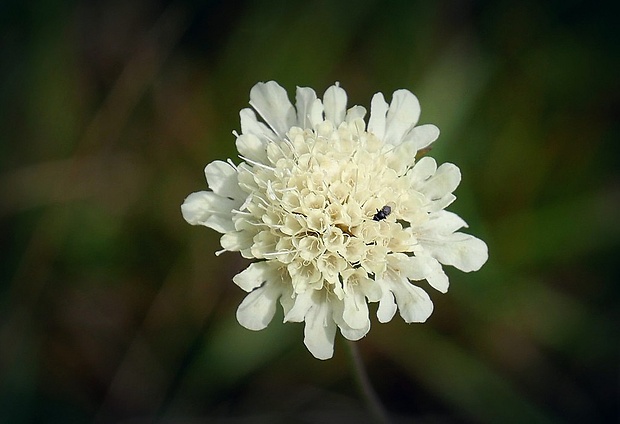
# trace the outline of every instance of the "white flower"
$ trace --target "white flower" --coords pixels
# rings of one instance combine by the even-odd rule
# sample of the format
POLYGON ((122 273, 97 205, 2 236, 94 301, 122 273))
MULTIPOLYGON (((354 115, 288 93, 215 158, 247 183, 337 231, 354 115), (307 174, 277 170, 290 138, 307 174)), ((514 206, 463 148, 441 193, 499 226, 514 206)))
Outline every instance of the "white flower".
POLYGON ((347 110, 347 93, 337 84, 328 88, 320 100, 311 88, 297 87, 295 107, 281 86, 274 81, 255 84, 250 93, 250 107, 240 111, 241 134, 234 133, 241 163, 216 161, 206 165, 205 172, 210 191, 191 193, 182 205, 182 214, 189 224, 207 226, 223 234, 220 241, 224 251, 240 251, 243 257, 257 260, 232 280, 248 294, 237 310, 237 320, 250 330, 262 330, 273 319, 278 300, 284 311, 284 321, 305 322, 305 345, 317 359, 332 358, 336 327, 348 340, 359 340, 371 329, 367 302, 378 302, 377 317, 380 322, 390 322, 397 309, 406 322, 425 322, 434 307, 428 294, 412 282, 426 279, 432 287, 443 293, 448 290, 448 279, 441 265, 450 265, 466 272, 478 270, 489 257, 484 241, 457 231, 467 225, 458 215, 444 210, 456 198, 453 194, 461 179, 459 168, 449 162, 438 166, 433 158, 425 156, 416 161, 416 154, 438 138, 439 130, 433 125, 416 126, 421 111, 417 98, 407 90, 396 90, 389 105, 380 92, 373 96, 368 124, 364 120, 366 109, 356 105, 347 110))

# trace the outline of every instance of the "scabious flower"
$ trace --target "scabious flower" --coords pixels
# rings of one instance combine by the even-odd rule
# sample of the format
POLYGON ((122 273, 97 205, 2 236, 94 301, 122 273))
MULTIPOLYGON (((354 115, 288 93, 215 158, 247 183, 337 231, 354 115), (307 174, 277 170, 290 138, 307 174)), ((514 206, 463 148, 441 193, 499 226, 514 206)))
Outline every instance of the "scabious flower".
POLYGON ((421 110, 417 98, 407 90, 395 90, 389 105, 380 92, 373 96, 368 122, 363 121, 367 111, 361 106, 347 107, 347 93, 337 84, 327 88, 322 101, 311 88, 297 87, 295 106, 291 103, 285 90, 275 82, 257 83, 250 91, 250 107, 240 111, 241 134, 234 133, 241 163, 216 161, 206 165, 205 172, 209 190, 190 194, 181 206, 183 217, 191 225, 204 225, 221 233, 222 251, 239 251, 243 257, 256 260, 232 279, 239 287, 249 293, 238 307, 237 318, 241 325, 251 330, 262 330, 273 319, 278 301, 284 310, 284 322, 305 322, 304 341, 307 348, 318 359, 332 358, 336 329, 348 340, 359 340, 370 330, 368 302, 378 302, 377 317, 381 323, 390 321, 397 310, 407 323, 424 322, 434 309, 429 294, 412 282, 426 280, 432 288, 444 293, 450 283, 441 265, 450 265, 466 272, 478 270, 489 257, 484 241, 457 231, 467 225, 459 216, 444 209, 456 199, 453 193, 461 179, 459 168, 449 162, 439 165, 428 155, 416 160, 416 155, 439 137, 439 129, 433 125, 416 126, 421 110))

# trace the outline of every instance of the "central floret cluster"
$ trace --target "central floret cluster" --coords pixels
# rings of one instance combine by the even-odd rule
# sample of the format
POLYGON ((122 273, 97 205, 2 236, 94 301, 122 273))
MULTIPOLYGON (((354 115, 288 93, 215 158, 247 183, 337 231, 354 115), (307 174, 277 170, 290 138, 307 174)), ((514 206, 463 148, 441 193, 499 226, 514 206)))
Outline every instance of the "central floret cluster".
POLYGON ((415 126, 419 115, 419 105, 414 95, 405 90, 397 90, 389 106, 378 93, 373 99, 368 129, 364 120, 365 109, 358 105, 346 110, 346 93, 337 84, 327 90, 322 103, 310 89, 298 88, 296 112, 281 87, 272 82, 255 86, 251 93, 251 103, 268 125, 259 122, 251 109, 241 111, 242 134, 237 136, 237 147, 243 162, 239 165, 217 161, 208 165, 205 170, 211 192, 192 193, 182 206, 185 219, 192 224, 206 225, 223 233, 221 243, 224 250, 241 252, 244 257, 258 260, 234 278, 235 283, 250 293, 238 308, 237 318, 247 329, 263 329, 273 317, 278 299, 284 310, 284 321, 305 322, 305 344, 318 359, 332 357, 336 326, 349 340, 358 340, 370 330, 367 302, 379 302, 377 316, 381 322, 390 321, 398 308, 405 322, 424 322, 434 308, 427 292, 409 282, 425 279, 435 288, 445 293, 449 281, 440 264, 452 265, 467 272, 477 269, 487 260, 486 244, 476 238, 456 231, 466 224, 459 216, 443 210, 455 199, 453 193, 460 181, 460 170, 453 164, 438 165, 431 157, 424 157, 416 162, 416 155, 438 137, 440 131, 433 125, 415 126))
POLYGON ((411 169, 402 166, 397 172, 388 162, 391 157, 395 161, 394 146, 384 144, 373 135, 366 132, 361 118, 351 124, 343 123, 336 130, 329 121, 321 123, 316 130, 292 128, 284 141, 269 142, 264 161, 239 167, 239 186, 250 195, 241 209, 249 213, 236 213, 234 220, 247 227, 246 236, 252 236, 252 243, 247 245, 246 257, 277 260, 286 265, 295 293, 302 293, 308 289, 324 289, 343 299, 343 279, 362 269, 367 275, 384 274, 386 267, 388 253, 413 251, 417 243, 410 222, 419 223, 429 218, 422 211, 422 197, 412 190, 411 169), (390 215, 378 220, 372 218, 388 203, 392 205, 390 215))

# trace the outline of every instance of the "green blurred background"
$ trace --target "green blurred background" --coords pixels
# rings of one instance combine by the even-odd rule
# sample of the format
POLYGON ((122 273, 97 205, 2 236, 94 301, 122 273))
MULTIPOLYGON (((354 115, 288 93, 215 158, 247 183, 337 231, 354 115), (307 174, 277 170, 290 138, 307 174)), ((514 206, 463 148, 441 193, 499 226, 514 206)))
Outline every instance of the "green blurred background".
POLYGON ((612 2, 560 1, 284 1, 5 1, 0 2, 0 219, 2 242, 0 301, 0 422, 327 423, 370 422, 353 383, 342 338, 338 335, 334 359, 317 361, 304 349, 302 324, 281 324, 281 311, 267 330, 255 333, 238 326, 234 311, 245 294, 230 279, 247 265, 234 253, 215 257, 219 235, 210 229, 191 227, 181 219, 180 205, 187 194, 206 188, 202 171, 206 162, 235 156, 233 129, 240 129, 237 112, 246 105, 252 84, 274 78, 293 93, 296 85, 313 87, 320 93, 336 80, 349 92, 349 104, 368 105, 374 92, 406 88, 419 95, 423 123, 435 123, 443 132, 430 155, 460 165, 464 178, 451 209, 469 221, 471 232, 489 243, 490 259, 480 272, 468 275, 449 268, 452 286, 445 296, 428 288, 437 308, 426 324, 407 325, 397 316, 389 325, 376 323, 359 345, 376 390, 397 423, 491 423, 618 422, 619 383, 618 250, 620 246, 618 148, 620 104, 618 14, 612 2))

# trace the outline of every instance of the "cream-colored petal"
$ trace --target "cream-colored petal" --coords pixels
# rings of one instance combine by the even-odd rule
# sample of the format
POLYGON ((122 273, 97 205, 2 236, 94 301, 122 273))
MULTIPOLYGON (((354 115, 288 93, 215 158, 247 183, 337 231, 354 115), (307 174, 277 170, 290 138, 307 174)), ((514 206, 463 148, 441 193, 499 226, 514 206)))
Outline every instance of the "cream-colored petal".
POLYGON ((462 228, 467 226, 466 222, 458 215, 452 212, 442 210, 431 214, 426 222, 416 228, 417 232, 423 235, 430 235, 434 234, 449 235, 462 228))
POLYGON ((276 280, 278 276, 274 271, 274 267, 272 263, 268 261, 262 261, 250 264, 246 269, 233 277, 233 282, 245 291, 249 292, 269 281, 276 280))
POLYGON ((365 319, 356 324, 356 327, 352 327, 344 318, 346 307, 342 301, 333 301, 331 302, 333 313, 333 319, 340 330, 341 334, 347 339, 353 341, 359 340, 367 334, 371 326, 370 320, 367 312, 365 319))
POLYGON ((441 211, 447 207, 451 204, 456 200, 456 195, 449 193, 438 199, 432 200, 425 205, 424 210, 432 213, 441 211))
POLYGON ((237 206, 241 205, 247 196, 247 193, 240 189, 238 182, 238 174, 236 169, 229 163, 221 161, 215 161, 208 164, 204 170, 205 175, 209 188, 215 193, 222 197, 230 198, 235 200, 237 206))
POLYGON ((349 123, 351 123, 356 120, 359 119, 363 120, 367 112, 365 108, 361 106, 357 105, 348 109, 345 117, 345 121, 349 123))
POLYGON ((309 309, 313 306, 314 302, 313 298, 314 290, 306 290, 306 291, 295 296, 293 305, 288 312, 285 314, 283 322, 300 322, 304 321, 306 315, 309 309))
POLYGON ((422 322, 426 321, 433 311, 433 304, 428 294, 422 289, 412 284, 406 279, 396 280, 386 279, 390 290, 393 292, 398 308, 400 314, 406 323, 418 322, 422 322))
POLYGON ((297 87, 296 96, 297 124, 302 128, 314 128, 314 126, 323 120, 323 105, 320 99, 318 99, 314 90, 307 87, 297 87))
POLYGON ((295 295, 291 285, 286 276, 283 275, 282 278, 283 278, 281 286, 282 286, 282 294, 280 298, 280 303, 283 309, 284 316, 288 315, 288 314, 293 307, 295 302, 295 295))
POLYGON ((378 302, 382 298, 383 294, 381 287, 375 280, 369 278, 364 282, 362 282, 361 288, 364 294, 367 298, 369 302, 378 302))
POLYGON ((388 322, 392 319, 395 314, 397 310, 397 305, 395 301, 393 293, 389 289, 386 284, 383 284, 387 287, 382 287, 382 291, 383 295, 379 301, 379 305, 377 311, 377 317, 380 323, 384 323, 388 322))
POLYGON ((420 105, 417 97, 407 90, 402 89, 394 92, 387 114, 385 134, 383 138, 385 142, 393 145, 397 145, 401 143, 405 135, 414 127, 418 120, 420 115, 420 105))
POLYGON ((431 176, 433 176, 437 169, 437 163, 431 156, 426 156, 421 158, 407 174, 412 182, 413 188, 419 190, 431 176))
POLYGON ((376 93, 373 97, 371 103, 371 111, 369 120, 368 125, 368 132, 370 132, 377 136, 379 139, 383 139, 386 129, 386 114, 389 106, 385 100, 382 93, 376 93))
POLYGON ((411 167, 419 150, 429 145, 439 137, 439 129, 433 125, 423 125, 418 127, 414 127, 408 134, 404 136, 402 143, 396 145, 392 151, 386 153, 386 157, 391 167, 396 170, 399 174, 411 167))
POLYGON ((467 272, 476 271, 481 268, 488 258, 488 247, 483 241, 468 234, 458 232, 442 237, 438 240, 429 240, 426 236, 419 241, 429 253, 444 265, 451 265, 462 271, 467 272))
POLYGON ((340 123, 344 121, 346 112, 347 96, 345 91, 337 84, 329 87, 324 94, 323 98, 323 102, 325 114, 325 119, 331 121, 336 128, 340 123))
POLYGON ((256 331, 266 328, 273 318, 276 310, 277 301, 281 294, 281 291, 277 284, 272 283, 256 289, 247 295, 237 309, 236 316, 239 323, 245 328, 256 331))
POLYGON ((445 163, 438 167, 434 175, 418 188, 418 190, 431 200, 435 200, 440 199, 447 195, 452 193, 458 186, 461 180, 461 174, 459 169, 456 165, 449 163, 445 163))
POLYGON ((365 336, 369 331, 371 326, 370 319, 368 319, 365 326, 362 328, 358 329, 350 327, 345 321, 336 324, 339 328, 342 335, 348 340, 355 341, 359 340, 365 336))
POLYGON ((253 161, 265 164, 269 163, 267 155, 266 144, 253 134, 243 134, 236 138, 236 146, 240 155, 253 161))
POLYGON ((331 305, 325 301, 316 301, 309 310, 305 317, 304 338, 304 343, 313 356, 322 360, 328 359, 333 356, 334 340, 337 327, 332 317, 331 305))
POLYGON ((222 233, 234 231, 234 227, 232 219, 232 209, 236 206, 236 202, 218 195, 214 193, 205 191, 200 191, 189 195, 181 206, 182 215, 187 222, 192 225, 203 225, 222 233))
POLYGON ((415 152, 427 147, 437 140, 440 134, 440 130, 434 125, 430 124, 426 124, 424 125, 416 126, 404 137, 403 142, 410 145, 412 150, 415 152))
POLYGON ((343 302, 344 309, 342 316, 344 322, 353 329, 362 329, 370 326, 369 325, 368 306, 364 295, 361 290, 353 290, 344 297, 343 302))
POLYGON ((240 251, 251 248, 253 241, 254 233, 246 231, 232 231, 224 234, 220 239, 220 243, 223 249, 229 251, 240 251))
POLYGON ((388 256, 388 273, 393 274, 392 279, 396 279, 396 276, 401 276, 408 279, 417 281, 425 278, 427 270, 424 263, 421 263, 415 256, 411 256, 401 253, 394 253, 389 255, 388 256))
POLYGON ((250 104, 273 130, 280 138, 284 138, 289 129, 296 124, 296 113, 294 108, 289 99, 285 89, 273 81, 263 83, 258 83, 250 90, 250 104))
POLYGON ((265 142, 275 140, 277 137, 275 133, 266 125, 258 120, 254 111, 250 108, 245 108, 240 111, 240 121, 242 134, 251 134, 257 136, 260 140, 265 142))
POLYGON ((426 279, 429 284, 432 287, 442 293, 447 293, 449 286, 449 280, 440 263, 426 252, 418 254, 416 258, 419 264, 424 270, 426 279))

